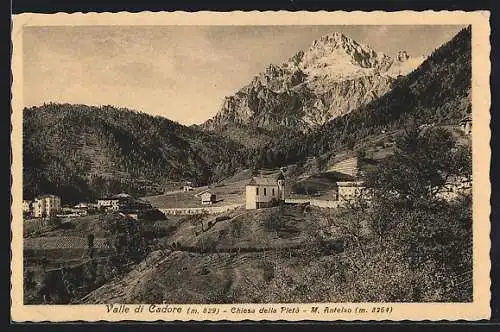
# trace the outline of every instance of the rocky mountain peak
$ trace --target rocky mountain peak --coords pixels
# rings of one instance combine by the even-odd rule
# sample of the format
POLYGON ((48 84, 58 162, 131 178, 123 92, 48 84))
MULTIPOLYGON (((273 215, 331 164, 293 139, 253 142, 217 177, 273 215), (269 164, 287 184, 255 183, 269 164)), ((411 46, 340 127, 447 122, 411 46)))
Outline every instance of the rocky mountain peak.
POLYGON ((299 52, 290 60, 294 65, 300 67, 304 72, 313 76, 324 76, 331 80, 335 81, 360 77, 385 72, 391 65, 393 61, 392 58, 380 52, 377 52, 367 45, 362 44, 339 32, 334 32, 323 36, 313 42, 305 52, 299 52))
POLYGON ((333 32, 333 33, 321 36, 319 40, 315 40, 313 43, 313 46, 320 44, 320 43, 333 45, 334 46, 341 46, 346 44, 347 43, 351 43, 355 41, 339 32, 333 32))
POLYGON ((410 58, 406 50, 399 50, 396 56, 396 60, 401 62, 406 61, 410 58))
POLYGON ((363 54, 366 56, 377 56, 377 53, 372 49, 369 46, 361 44, 339 32, 333 32, 333 33, 325 35, 314 41, 309 48, 306 53, 319 53, 323 55, 326 52, 331 52, 337 50, 341 50, 350 55, 353 55, 357 53, 363 54))
POLYGON ((345 114, 382 96, 391 89, 395 77, 406 74, 416 68, 423 60, 410 58, 406 51, 401 51, 393 58, 381 52, 377 52, 369 46, 358 42, 339 32, 333 32, 313 41, 307 49, 301 50, 280 65, 270 64, 249 83, 232 96, 226 99, 217 115, 206 123, 207 128, 221 128, 228 124, 238 124, 261 128, 271 131, 284 127, 303 131, 315 128, 334 118, 345 114))
POLYGON ((394 57, 394 61, 389 69, 385 74, 395 77, 399 76, 406 75, 418 67, 425 60, 425 56, 420 56, 414 57, 408 54, 407 50, 399 50, 394 57))

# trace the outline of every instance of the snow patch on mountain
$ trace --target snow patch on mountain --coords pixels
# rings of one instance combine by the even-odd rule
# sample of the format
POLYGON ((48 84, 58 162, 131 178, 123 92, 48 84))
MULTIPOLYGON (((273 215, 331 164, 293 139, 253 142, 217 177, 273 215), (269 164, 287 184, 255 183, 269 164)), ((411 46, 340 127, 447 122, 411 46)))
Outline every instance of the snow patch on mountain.
POLYGON ((247 125, 264 129, 272 132, 284 127, 302 131, 306 131, 320 126, 336 117, 341 116, 380 97, 392 89, 393 83, 398 76, 405 75, 417 68, 423 62, 424 57, 412 57, 404 50, 398 52, 393 58, 381 52, 377 52, 370 47, 340 33, 334 32, 313 41, 309 48, 304 51, 300 51, 280 65, 271 64, 265 70, 254 77, 250 83, 242 88, 232 96, 226 97, 220 110, 215 117, 207 121, 204 126, 209 129, 219 129, 232 124, 247 125))

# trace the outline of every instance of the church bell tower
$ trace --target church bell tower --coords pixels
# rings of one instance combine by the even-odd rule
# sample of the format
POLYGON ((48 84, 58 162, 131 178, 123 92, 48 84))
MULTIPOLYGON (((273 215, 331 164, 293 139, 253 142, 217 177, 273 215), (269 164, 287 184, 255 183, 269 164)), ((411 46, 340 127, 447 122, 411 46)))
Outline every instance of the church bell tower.
POLYGON ((283 172, 281 172, 277 179, 279 198, 281 201, 285 201, 285 178, 283 172))

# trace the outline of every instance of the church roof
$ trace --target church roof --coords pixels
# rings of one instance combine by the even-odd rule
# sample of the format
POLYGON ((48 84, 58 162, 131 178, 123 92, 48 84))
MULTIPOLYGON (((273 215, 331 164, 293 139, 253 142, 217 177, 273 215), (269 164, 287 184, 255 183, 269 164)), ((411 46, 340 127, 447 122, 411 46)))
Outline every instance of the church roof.
POLYGON ((338 181, 340 182, 336 182, 337 186, 342 187, 360 187, 364 186, 364 182, 362 181, 338 181))
POLYGON ((253 177, 251 181, 247 184, 250 185, 266 185, 270 186, 277 185, 277 181, 280 180, 284 180, 284 176, 281 172, 278 174, 261 175, 253 177))

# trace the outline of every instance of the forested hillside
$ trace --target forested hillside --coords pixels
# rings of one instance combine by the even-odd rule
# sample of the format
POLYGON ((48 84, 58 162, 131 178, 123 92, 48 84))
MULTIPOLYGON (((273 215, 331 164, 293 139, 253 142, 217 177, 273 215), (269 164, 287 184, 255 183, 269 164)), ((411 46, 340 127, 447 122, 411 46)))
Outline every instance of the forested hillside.
POLYGON ((336 118, 330 121, 317 130, 309 134, 291 132, 276 139, 264 148, 268 151, 273 151, 260 160, 261 165, 270 166, 293 162, 301 160, 308 156, 313 156, 351 146, 362 139, 386 130, 393 130, 402 128, 410 118, 414 118, 418 123, 456 124, 466 115, 471 113, 471 27, 467 27, 461 31, 451 40, 438 49, 414 71, 408 75, 397 80, 392 90, 380 98, 345 115, 336 118))
POLYGON ((125 109, 118 109, 110 106, 96 107, 82 105, 56 104, 50 103, 42 106, 25 109, 23 115, 24 197, 29 198, 42 193, 52 193, 61 195, 65 200, 78 200, 94 198, 101 195, 124 190, 130 191, 139 181, 150 181, 160 185, 169 181, 191 181, 197 184, 205 184, 231 172, 239 167, 240 146, 216 135, 180 125, 167 119, 125 109))

